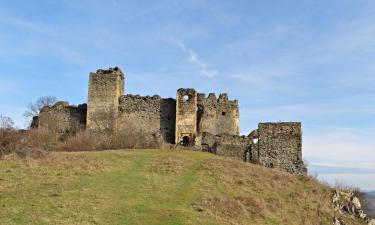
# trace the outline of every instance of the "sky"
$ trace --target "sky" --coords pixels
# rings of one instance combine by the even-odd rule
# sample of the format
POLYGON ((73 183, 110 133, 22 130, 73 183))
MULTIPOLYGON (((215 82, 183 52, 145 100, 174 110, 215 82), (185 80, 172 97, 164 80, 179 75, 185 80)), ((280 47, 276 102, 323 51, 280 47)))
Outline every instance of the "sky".
POLYGON ((247 134, 257 127, 258 122, 301 121, 303 128, 303 156, 311 171, 329 182, 343 182, 360 187, 365 190, 375 190, 375 0, 365 0, 196 0, 123 1, 117 0, 58 0, 54 1, 0 0, 0 114, 12 117, 20 128, 26 126, 23 114, 28 104, 41 96, 51 95, 74 104, 87 102, 88 74, 99 68, 118 66, 125 72, 125 93, 148 95, 158 94, 164 97, 175 97, 177 88, 192 87, 203 93, 216 93, 227 92, 230 98, 239 100, 240 109, 241 133, 247 134))

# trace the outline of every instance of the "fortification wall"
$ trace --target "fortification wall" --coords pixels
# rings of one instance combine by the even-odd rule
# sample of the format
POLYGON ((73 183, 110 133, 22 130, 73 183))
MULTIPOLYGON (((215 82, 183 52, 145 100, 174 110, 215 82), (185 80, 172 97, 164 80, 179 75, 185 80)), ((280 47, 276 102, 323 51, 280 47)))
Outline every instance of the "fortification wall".
POLYGON ((247 159, 249 154, 251 143, 252 145, 252 140, 246 137, 247 136, 242 136, 226 134, 214 135, 210 133, 202 133, 202 140, 201 142, 202 146, 202 150, 211 152, 218 155, 228 157, 233 157, 243 161, 248 161, 247 159))
POLYGON ((110 68, 107 70, 98 69, 95 73, 90 73, 89 84, 88 100, 87 123, 87 128, 89 131, 104 132, 112 132, 117 129, 117 118, 119 110, 119 99, 124 93, 124 75, 121 70, 116 67, 114 68, 110 68))
POLYGON ((80 129, 85 127, 86 123, 86 119, 87 105, 83 104, 78 106, 72 106, 67 102, 57 102, 56 104, 50 107, 46 106, 41 111, 38 118, 38 128, 42 129, 46 129, 63 133, 74 132, 80 129))
POLYGON ((281 123, 259 123, 257 132, 259 137, 256 148, 258 152, 256 153, 254 158, 257 163, 268 167, 281 169, 282 170, 293 173, 302 173, 306 170, 302 160, 302 140, 301 123, 297 122, 285 122, 281 123))
POLYGON ((118 117, 117 128, 119 131, 129 129, 132 131, 145 135, 152 135, 159 134, 163 136, 164 140, 172 144, 174 140, 175 124, 175 101, 172 99, 162 99, 159 95, 151 96, 125 95, 120 97, 119 102, 119 107, 120 111, 118 117))
POLYGON ((176 118, 176 100, 171 98, 167 98, 169 99, 161 99, 160 108, 160 126, 164 139, 167 143, 175 143, 175 138, 176 118))
POLYGON ((231 101, 228 99, 228 95, 224 93, 220 94, 219 98, 216 98, 215 94, 211 93, 206 99, 204 94, 198 94, 198 98, 197 102, 198 106, 197 121, 197 127, 198 133, 208 132, 214 134, 224 134, 239 135, 239 113, 238 102, 237 100, 231 101))
POLYGON ((180 143, 184 142, 184 145, 188 145, 192 143, 197 133, 197 92, 193 89, 178 89, 177 93, 176 102, 176 129, 175 142, 180 143))

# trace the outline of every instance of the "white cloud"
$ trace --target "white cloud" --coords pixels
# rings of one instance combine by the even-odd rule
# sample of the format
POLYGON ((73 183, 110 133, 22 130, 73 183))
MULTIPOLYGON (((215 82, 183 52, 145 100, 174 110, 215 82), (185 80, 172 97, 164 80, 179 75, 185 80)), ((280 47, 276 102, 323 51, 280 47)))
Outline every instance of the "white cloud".
POLYGON ((188 62, 189 62, 194 65, 197 66, 199 73, 204 76, 211 78, 217 76, 218 74, 218 70, 209 68, 206 63, 201 60, 198 56, 196 52, 195 52, 191 49, 185 46, 185 44, 181 42, 177 42, 177 46, 185 53, 187 54, 188 58, 188 62))
POLYGON ((315 128, 314 133, 309 131, 304 134, 303 139, 303 154, 313 165, 326 164, 337 167, 369 168, 375 168, 375 154, 374 150, 375 142, 371 137, 374 131, 371 129, 364 130, 351 128, 339 127, 334 128, 322 128, 321 129, 315 128))

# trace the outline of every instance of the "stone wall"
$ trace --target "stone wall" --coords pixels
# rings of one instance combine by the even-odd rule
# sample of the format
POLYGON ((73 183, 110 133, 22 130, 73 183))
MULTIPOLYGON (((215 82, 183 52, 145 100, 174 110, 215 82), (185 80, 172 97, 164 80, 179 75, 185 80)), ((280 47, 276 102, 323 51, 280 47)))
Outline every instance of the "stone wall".
POLYGON ((161 99, 160 108, 160 126, 164 139, 167 143, 175 143, 175 138, 176 118, 176 100, 172 98, 167 98, 169 99, 161 99))
POLYGON ((210 133, 202 133, 202 139, 201 143, 203 151, 208 151, 221 156, 229 157, 233 157, 243 161, 248 161, 250 148, 252 141, 251 139, 246 137, 247 136, 242 136, 226 134, 214 135, 210 133))
POLYGON ((87 129, 90 131, 97 131, 112 132, 117 129, 117 118, 119 111, 119 99, 124 93, 124 75, 119 68, 115 67, 116 68, 110 68, 107 70, 103 70, 99 69, 96 73, 90 73, 89 83, 88 100, 87 125, 87 129))
POLYGON ((288 172, 296 174, 301 174, 306 172, 305 166, 302 160, 302 140, 301 123, 295 122, 287 122, 285 123, 260 123, 257 129, 250 133, 247 137, 227 134, 220 134, 216 135, 204 132, 199 136, 201 139, 201 147, 203 151, 208 151, 221 156, 232 157, 245 161, 257 164, 272 168, 276 168, 288 172))
POLYGON ((215 94, 211 93, 206 99, 204 94, 198 94, 197 102, 198 106, 197 121, 197 127, 198 133, 208 132, 214 134, 224 134, 239 135, 239 115, 238 100, 230 101, 226 93, 220 94, 219 98, 216 98, 215 94))
POLYGON ((146 135, 161 134, 166 142, 172 143, 174 142, 175 122, 175 112, 176 108, 174 99, 162 99, 159 95, 152 96, 126 95, 120 97, 118 123, 118 130, 130 129, 135 132, 146 135))
POLYGON ((175 144, 179 144, 184 141, 186 146, 193 143, 195 137, 197 132, 197 92, 193 89, 178 89, 177 93, 176 102, 176 127, 175 144))
POLYGON ((74 132, 79 129, 84 128, 86 123, 86 119, 87 105, 83 104, 78 106, 72 106, 67 102, 58 102, 54 105, 49 107, 49 106, 44 107, 41 111, 38 118, 38 128, 42 129, 46 129, 56 131, 62 133, 74 132))
POLYGON ((268 167, 281 169, 282 170, 293 173, 302 173, 306 170, 302 160, 302 140, 301 123, 297 122, 282 122, 278 123, 259 123, 257 132, 258 137, 258 141, 255 145, 252 154, 254 162, 268 167))

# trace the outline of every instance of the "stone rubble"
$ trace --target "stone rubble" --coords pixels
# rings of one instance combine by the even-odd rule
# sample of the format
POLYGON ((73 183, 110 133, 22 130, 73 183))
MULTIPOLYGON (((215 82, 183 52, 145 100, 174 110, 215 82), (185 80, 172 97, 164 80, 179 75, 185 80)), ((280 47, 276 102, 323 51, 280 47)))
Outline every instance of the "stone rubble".
MULTIPOLYGON (((355 196, 353 192, 349 192, 343 191, 336 189, 332 197, 332 203, 333 203, 336 210, 343 214, 347 214, 363 219, 364 222, 369 225, 375 225, 375 219, 369 218, 364 212, 361 205, 359 198, 355 196)), ((345 225, 344 221, 343 220, 339 218, 335 218, 334 225, 345 225)))

